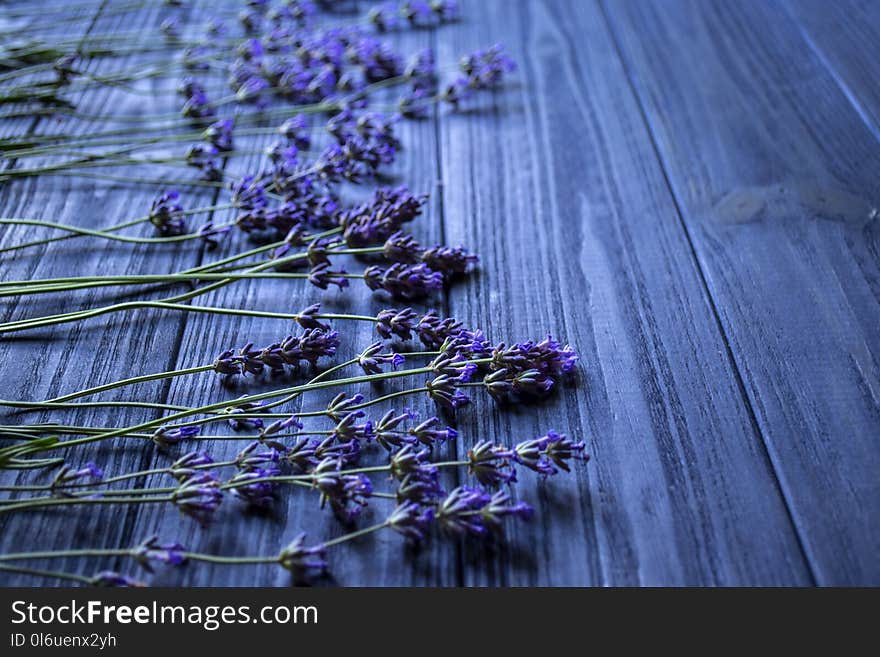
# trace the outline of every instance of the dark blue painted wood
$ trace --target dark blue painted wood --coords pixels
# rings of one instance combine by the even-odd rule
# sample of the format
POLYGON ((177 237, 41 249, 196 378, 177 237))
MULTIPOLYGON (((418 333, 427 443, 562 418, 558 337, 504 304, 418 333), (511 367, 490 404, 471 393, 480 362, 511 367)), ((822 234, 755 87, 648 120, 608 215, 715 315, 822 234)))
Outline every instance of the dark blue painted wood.
MULTIPOLYGON (((517 440, 555 429, 586 439, 594 460, 565 479, 524 484, 520 492, 539 510, 533 524, 514 527, 508 542, 488 549, 437 541, 416 555, 404 550, 398 537, 382 535, 334 553, 334 581, 346 585, 601 585, 878 583, 880 450, 877 220, 866 219, 878 196, 877 101, 870 50, 852 46, 880 29, 870 3, 830 13, 833 27, 823 27, 823 3, 598 2, 593 1, 462 2, 464 18, 457 26, 392 36, 406 50, 433 44, 442 65, 471 49, 502 41, 520 66, 511 88, 454 115, 441 109, 436 120, 402 124, 405 149, 392 181, 433 193, 426 216, 413 226, 421 240, 468 244, 482 255, 482 272, 436 303, 497 340, 519 340, 550 332, 578 348, 583 358, 579 381, 546 406, 498 411, 483 399, 459 416, 460 453, 480 437, 517 440)), ((274 341, 291 330, 281 321, 148 312, 0 339, 1 397, 39 399, 90 384, 209 361, 225 346, 274 341)), ((203 531, 168 507, 112 508, 0 517, 0 549, 126 546, 155 531, 211 553, 274 553, 302 529, 319 539, 341 532, 308 491, 293 490, 268 517, 245 513, 229 500, 215 526, 203 531)), ((143 213, 157 190, 50 177, 0 187, 0 214, 41 217, 94 227, 143 213)), ((166 251, 81 241, 34 250, 0 264, 2 279, 123 271, 172 271, 227 253, 205 254, 192 245, 166 251)), ((320 294, 303 284, 243 281, 199 300, 207 304, 294 311, 318 299, 334 310, 373 313, 384 305, 355 286, 350 295, 320 294)), ((156 585, 287 585, 286 573, 271 566, 235 569, 197 567, 159 572, 156 585)), ((102 91, 83 99, 87 111, 150 114, 174 109, 173 81, 149 83, 147 96, 102 91)), ((208 375, 139 388, 150 399, 186 404, 238 394, 208 375)), ((109 301, 113 292, 96 292, 1 305, 3 321, 109 301)), ((153 451, 119 443, 83 453, 116 473, 166 462, 153 451)), ((145 40, 163 17, 156 4, 134 13, 82 21, 70 30, 124 31, 143 26, 145 40)), ((83 424, 129 424, 149 414, 94 410, 64 416, 83 424)), ((369 326, 344 324, 344 353, 372 341, 369 326)), ((69 129, 46 122, 5 124, 2 132, 69 129)), ((0 233, 0 246, 32 238, 33 230, 9 229, 0 233)), ((109 561, 57 565, 84 572, 123 565, 109 561)), ((234 455, 242 445, 217 441, 207 446, 217 457, 234 455)), ((187 194, 190 205, 211 203, 213 191, 187 194)), ((199 21, 216 3, 196 2, 190 11, 199 21)), ((75 131, 95 130, 101 123, 73 122, 75 131)), ((33 583, 33 579, 0 577, 2 583, 33 583)), ((129 68, 140 58, 98 69, 129 68)), ((0 481, 30 478, 5 472, 0 481)), ((23 416, 1 413, 2 424, 23 416)))
POLYGON ((628 80, 638 97, 718 315, 804 548, 820 584, 880 583, 880 479, 880 409, 877 398, 880 350, 880 269, 875 206, 880 192, 878 140, 782 6, 757 1, 740 3, 708 2, 607 2, 604 10, 625 58, 628 80))

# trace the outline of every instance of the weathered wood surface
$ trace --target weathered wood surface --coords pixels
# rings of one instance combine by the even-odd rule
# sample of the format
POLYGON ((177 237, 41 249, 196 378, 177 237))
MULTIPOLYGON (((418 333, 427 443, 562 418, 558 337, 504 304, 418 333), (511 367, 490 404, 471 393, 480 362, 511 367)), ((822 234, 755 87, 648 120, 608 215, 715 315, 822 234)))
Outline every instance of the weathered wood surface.
MULTIPOLYGON (((425 216, 413 225, 420 240, 467 244, 481 254, 481 274, 455 287, 435 305, 501 341, 553 335, 574 345, 583 356, 578 381, 544 407, 498 411, 482 399, 459 416, 460 454, 481 437, 522 440, 552 428, 586 438, 593 460, 566 477, 519 487, 537 511, 534 523, 512 527, 506 544, 487 549, 437 540, 418 553, 407 552, 397 537, 380 534, 334 553, 334 582, 345 585, 615 585, 880 584, 880 412, 880 323, 877 219, 868 219, 880 193, 876 59, 863 41, 880 30, 880 18, 869 2, 836 3, 827 27, 820 2, 761 3, 538 0, 516 2, 463 2, 463 21, 453 26, 392 36, 408 50, 432 45, 442 66, 474 48, 502 41, 520 67, 508 89, 457 114, 440 109, 435 121, 403 123, 404 151, 392 180, 433 194, 425 216)), ((142 311, 0 338, 0 376, 3 398, 41 399, 98 382, 207 362, 223 347, 277 340, 291 330, 283 321, 142 311)), ((0 550, 125 546, 155 531, 203 552, 275 553, 300 531, 326 538, 341 532, 308 491, 293 490, 270 515, 244 514, 234 501, 226 502, 218 522, 205 531, 163 506, 38 513, 0 518, 0 550)), ((51 177, 2 185, 0 213, 96 226, 143 214, 157 189, 51 177)), ((2 280, 113 271, 146 272, 185 269, 205 257, 195 245, 163 250, 80 241, 58 243, 2 260, 2 280)), ((345 296, 268 280, 237 283, 199 299, 202 304, 293 311, 320 299, 328 310, 373 313, 384 305, 356 285, 345 296)), ((158 572, 152 582, 170 585, 287 585, 290 579, 278 567, 216 568, 202 566, 158 572)), ((146 83, 150 96, 108 91, 84 95, 84 111, 156 114, 175 107, 171 81, 146 83)), ((146 398, 184 404, 238 394, 206 375, 138 388, 146 398)), ((96 292, 2 304, 2 321, 102 303, 114 294, 96 292)), ((109 473, 150 467, 163 458, 134 444, 89 452, 109 473)), ((155 7, 76 23, 81 33, 157 27, 162 14, 155 7)), ((144 414, 96 409, 64 416, 77 423, 127 425, 144 414)), ((345 325, 344 352, 372 341, 371 327, 345 325)), ((31 130, 96 130, 101 123, 36 121, 31 130)), ((0 247, 35 237, 34 230, 4 229, 0 247)), ((206 445, 217 457, 234 456, 242 444, 219 441, 206 445)), ((190 205, 210 204, 216 194, 188 192, 190 205)), ((50 417, 6 413, 3 424, 50 417)), ((0 577, 8 584, 33 584, 33 579, 0 577)), ((137 57, 103 66, 130 68, 137 57)), ((191 10, 196 16, 212 3, 198 2, 191 10)), ((57 565, 88 573, 80 562, 57 565)), ((123 567, 110 559, 93 569, 123 567)))

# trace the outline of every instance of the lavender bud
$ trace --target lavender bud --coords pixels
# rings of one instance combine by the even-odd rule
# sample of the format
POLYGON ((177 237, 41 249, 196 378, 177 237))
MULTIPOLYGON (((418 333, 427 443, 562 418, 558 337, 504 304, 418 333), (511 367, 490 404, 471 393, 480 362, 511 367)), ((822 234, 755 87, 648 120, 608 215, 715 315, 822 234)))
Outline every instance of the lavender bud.
POLYGON ((184 555, 185 547, 179 543, 175 543, 163 544, 159 543, 158 536, 154 535, 146 539, 132 550, 132 556, 147 572, 153 573, 152 561, 174 566, 182 565, 185 561, 184 555))
POLYGON ((200 426, 192 425, 187 425, 173 426, 163 425, 154 431, 151 440, 162 449, 179 443, 186 439, 199 435, 201 430, 200 426))
POLYGON ((301 533, 279 554, 279 563, 286 569, 291 572, 296 582, 300 583, 306 580, 309 574, 313 571, 324 572, 328 565, 326 561, 326 550, 322 544, 310 547, 305 546, 305 534, 301 533))
POLYGON ((445 374, 440 374, 432 380, 425 381, 429 397, 442 407, 452 411, 469 403, 470 399, 463 393, 457 390, 455 379, 445 374))
POLYGON ((483 485, 493 487, 506 483, 516 482, 516 473, 510 464, 510 460, 516 456, 512 451, 488 441, 480 441, 468 451, 468 471, 483 485))
POLYGON ((276 486, 275 482, 260 480, 280 474, 280 470, 274 464, 264 468, 254 468, 239 473, 227 482, 233 495, 253 507, 262 508, 269 508, 273 503, 276 486))
POLYGON ((359 355, 358 360, 359 365, 367 375, 381 374, 383 371, 380 365, 387 364, 391 364, 393 371, 405 362, 404 356, 398 353, 382 354, 384 350, 384 346, 382 342, 376 342, 369 346, 359 355))
POLYGON ((214 463, 212 457, 206 453, 200 453, 193 451, 186 454, 173 463, 170 469, 170 474, 181 483, 190 477, 198 471, 202 469, 201 466, 205 466, 214 463))
POLYGON ((409 540, 415 542, 420 542, 425 538, 425 534, 434 519, 433 509, 424 507, 412 501, 405 501, 397 506, 387 519, 388 526, 400 533, 409 540))
POLYGON ((388 309, 380 311, 377 317, 376 331, 384 338, 389 339, 393 333, 402 339, 407 340, 411 339, 414 320, 417 316, 415 312, 410 308, 405 308, 401 310, 388 309))
POLYGON ((160 236, 166 237, 184 234, 187 229, 182 215, 183 207, 178 203, 179 193, 175 190, 169 190, 153 201, 149 215, 149 220, 156 228, 160 236))
POLYGON ((409 429, 409 433, 422 444, 430 447, 437 443, 456 439, 458 435, 457 431, 451 427, 441 430, 432 428, 441 422, 438 417, 431 417, 415 427, 409 429))
POLYGON ((424 264, 408 265, 401 263, 395 263, 386 269, 376 266, 371 266, 364 271, 364 282, 373 290, 383 289, 393 297, 408 300, 422 298, 429 295, 433 292, 443 288, 444 280, 442 273, 434 271, 424 264))
POLYGON ((219 482, 210 474, 206 472, 200 472, 185 479, 171 495, 172 501, 182 513, 193 518, 202 525, 207 525, 222 501, 222 493, 219 482))
POLYGON ((336 421, 341 420, 344 413, 348 412, 352 406, 360 405, 364 400, 364 396, 358 393, 347 399, 344 393, 339 393, 328 405, 327 410, 327 415, 336 421))

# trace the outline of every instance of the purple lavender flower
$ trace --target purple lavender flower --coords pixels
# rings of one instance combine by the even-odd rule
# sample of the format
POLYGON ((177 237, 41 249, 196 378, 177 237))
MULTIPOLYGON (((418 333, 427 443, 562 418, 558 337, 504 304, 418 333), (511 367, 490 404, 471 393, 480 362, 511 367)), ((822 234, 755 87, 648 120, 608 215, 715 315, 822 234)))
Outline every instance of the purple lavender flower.
POLYGON ((428 458, 430 452, 427 448, 418 449, 409 443, 391 455, 389 463, 392 476, 401 481, 406 475, 416 473, 424 475, 429 475, 437 469, 429 463, 428 458))
POLYGON ((297 148, 301 150, 309 150, 311 143, 311 139, 309 125, 304 115, 297 115, 284 121, 278 129, 281 134, 297 148))
POLYGON ((417 52, 411 57, 404 72, 405 76, 411 79, 415 90, 421 90, 427 93, 435 87, 437 78, 436 64, 434 54, 431 49, 425 49, 417 52))
POLYGON ((103 470, 91 462, 87 462, 83 467, 76 469, 66 464, 62 466, 54 478, 50 486, 54 493, 59 494, 64 492, 57 490, 80 480, 90 478, 99 482, 104 476, 103 470))
POLYGON ((233 350, 225 350, 218 355, 213 364, 213 369, 220 374, 228 375, 243 374, 242 364, 240 359, 233 350))
POLYGON ((181 512, 193 518, 205 527, 210 521, 214 513, 222 501, 222 493, 219 481, 207 472, 200 472, 187 477, 171 495, 171 499, 181 512))
POLYGON ((532 470, 545 477, 555 474, 558 472, 551 462, 544 453, 548 442, 546 437, 521 442, 514 446, 514 461, 532 470))
POLYGON ((149 215, 149 220, 156 228, 159 235, 164 237, 184 234, 187 230, 182 214, 185 209, 178 203, 179 192, 175 190, 169 190, 153 201, 149 215))
POLYGON ((432 380, 425 381, 429 397, 442 407, 447 409, 453 411, 469 403, 470 399, 463 393, 457 389, 455 379, 445 374, 440 374, 432 380))
POLYGON ((183 106, 181 112, 184 117, 196 119, 209 119, 214 117, 216 113, 214 108, 210 103, 206 94, 200 86, 192 89, 183 106))
POLYGON ((197 233, 202 241, 206 244, 209 250, 215 249, 219 244, 219 238, 224 236, 230 232, 230 226, 216 227, 212 221, 208 221, 199 228, 198 233, 197 233))
POLYGON ((431 0, 430 3, 431 10, 438 16, 441 22, 452 22, 458 20, 460 17, 460 12, 458 2, 455 0, 431 0))
POLYGON ((132 550, 132 557, 147 571, 151 573, 153 572, 152 562, 157 562, 169 565, 176 566, 182 565, 186 560, 184 554, 186 548, 179 543, 170 543, 164 544, 160 543, 157 534, 149 537, 132 550))
POLYGON ((329 458, 337 463, 342 467, 347 467, 359 462, 361 453, 360 442, 356 437, 346 442, 339 442, 335 435, 332 435, 319 442, 315 448, 314 453, 319 462, 329 458))
POLYGON ((399 24, 399 19, 397 7, 394 3, 386 3, 381 5, 371 8, 367 15, 367 19, 375 28, 379 32, 384 32, 393 30, 397 28, 399 24))
POLYGON ((544 451, 547 458, 565 471, 571 471, 567 461, 574 459, 588 461, 590 457, 585 451, 586 446, 583 441, 577 442, 573 442, 563 434, 560 434, 554 431, 549 431, 545 437, 547 442, 544 451))
POLYGON ((199 435, 201 431, 201 427, 194 425, 181 425, 177 426, 163 425, 154 432, 151 439, 157 445, 162 448, 166 448, 179 443, 189 438, 199 435))
POLYGON ((263 429, 260 434, 261 439, 271 435, 285 431, 288 429, 292 428, 298 431, 303 429, 303 424, 296 415, 291 415, 290 417, 283 420, 276 421, 263 429))
POLYGON ((298 339, 300 358, 306 361, 315 367, 319 359, 323 357, 330 357, 334 356, 339 345, 339 336, 337 331, 329 331, 316 328, 311 329, 306 329, 298 339))
POLYGON ((492 355, 493 360, 492 369, 506 369, 512 372, 521 372, 527 370, 534 369, 550 376, 557 377, 570 374, 574 371, 578 358, 578 354, 567 345, 563 347, 560 343, 549 336, 540 342, 528 341, 508 347, 502 344, 494 349, 492 355))
POLYGON ((504 518, 511 517, 523 520, 529 520, 534 514, 533 508, 525 502, 513 502, 510 493, 506 490, 502 489, 495 492, 481 510, 481 520, 490 530, 498 534, 502 533, 504 518))
POLYGON ((400 481, 395 495, 399 504, 408 501, 417 503, 421 505, 432 505, 445 494, 440 486, 437 469, 430 470, 423 469, 406 474, 400 481))
POLYGON ((250 506, 264 509, 270 507, 273 503, 276 486, 275 482, 262 480, 266 478, 280 475, 280 470, 275 466, 270 464, 265 467, 258 467, 241 472, 229 480, 228 484, 234 496, 242 500, 250 506))
POLYGON ((431 6, 424 0, 404 0, 400 6, 400 14, 413 26, 431 24, 433 16, 431 6))
POLYGON ((395 448, 399 447, 412 440, 406 432, 398 429, 402 423, 408 420, 416 419, 418 415, 408 410, 398 414, 393 409, 386 412, 386 413, 375 426, 374 431, 376 442, 390 452, 395 448))
POLYGON ((209 454, 192 451, 184 455, 174 462, 170 468, 170 474, 181 483, 196 473, 203 469, 203 467, 214 463, 213 459, 209 454))
POLYGON ((330 436, 335 440, 341 442, 353 440, 364 440, 368 442, 374 437, 373 423, 368 420, 360 424, 356 421, 365 417, 364 411, 358 410, 345 413, 338 421, 330 436))
POLYGON ((468 470, 482 485, 493 487, 506 483, 516 482, 516 472, 511 466, 511 461, 515 456, 514 452, 500 445, 487 441, 480 441, 468 451, 468 470))
POLYGON ((478 261, 478 256, 467 251, 464 247, 460 246, 454 247, 436 246, 425 250, 420 254, 421 260, 431 268, 436 271, 440 271, 449 274, 463 273, 467 272, 471 264, 478 261))
POLYGON ((299 163, 299 151, 295 146, 279 141, 275 141, 266 148, 265 152, 275 168, 281 175, 289 175, 295 171, 299 163))
POLYGON ((210 181, 218 181, 222 179, 222 173, 217 164, 216 157, 218 154, 218 149, 213 144, 205 143, 192 144, 188 150, 185 157, 187 164, 201 171, 204 179, 210 181))
POLYGON ((221 151, 232 151, 234 146, 233 135, 234 120, 230 119, 222 119, 213 123, 204 130, 204 138, 211 144, 221 151))
POLYGON ((414 88, 398 100, 397 109, 401 116, 412 119, 424 119, 428 117, 428 110, 433 100, 434 95, 430 90, 423 88, 414 88))
POLYGON ((324 331, 329 331, 330 329, 329 325, 323 323, 315 317, 320 313, 321 304, 314 304, 309 306, 296 315, 296 320, 299 325, 306 329, 316 329, 324 331))
POLYGON ((292 573, 295 581, 299 583, 304 582, 312 571, 324 572, 328 565, 326 561, 326 550, 322 544, 306 548, 305 541, 306 534, 301 533, 279 554, 279 561, 282 566, 292 573))
POLYGON ((391 49, 389 45, 376 39, 364 36, 351 46, 349 50, 349 56, 352 62, 362 67, 365 79, 372 83, 401 75, 403 71, 403 64, 399 55, 391 49))
POLYGON ((437 509, 436 516, 439 526, 445 533, 455 536, 473 535, 481 537, 487 533, 487 529, 480 517, 479 511, 490 502, 491 496, 479 489, 466 486, 459 486, 451 491, 441 502, 437 509))
POLYGON ((386 259, 396 262, 412 264, 417 263, 423 256, 421 247, 412 235, 405 233, 401 231, 397 231, 386 240, 383 249, 383 254, 386 259))
POLYGON ((241 450, 235 459, 235 463, 236 467, 243 471, 249 471, 258 469, 273 464, 277 464, 281 458, 281 453, 272 447, 264 451, 257 451, 263 444, 259 441, 254 441, 241 450))
POLYGON ((344 475, 339 473, 341 462, 333 458, 325 458, 314 469, 315 485, 321 493, 321 506, 329 503, 335 515, 344 522, 350 522, 367 505, 372 492, 372 482, 363 474, 344 475))
POLYGON ((400 533, 412 542, 420 542, 425 538, 425 534, 434 519, 433 509, 424 507, 414 501, 405 501, 397 506, 389 516, 386 521, 389 527, 400 533))
POLYGON ((394 297, 407 300, 423 298, 434 292, 443 288, 444 280, 442 273, 434 271, 424 264, 410 265, 395 263, 386 269, 376 266, 371 266, 364 271, 364 282, 373 290, 384 290, 394 297))
POLYGON ((555 465, 567 472, 571 469, 568 461, 575 460, 589 461, 590 456, 584 452, 586 446, 584 442, 573 442, 563 434, 550 430, 546 435, 538 438, 521 442, 514 447, 514 459, 519 463, 545 476, 558 473, 555 465))
POLYGON ((266 208, 268 204, 265 187, 253 175, 246 175, 239 180, 230 182, 230 187, 232 194, 231 203, 241 210, 250 211, 266 208))
POLYGON ((383 371, 381 365, 386 364, 390 364, 394 370, 404 363, 405 359, 403 355, 398 353, 387 354, 382 352, 386 351, 382 342, 375 342, 366 348, 358 357, 358 364, 367 375, 381 374, 383 371))
POLYGON ((551 376, 534 369, 527 370, 520 372, 510 372, 507 368, 491 372, 484 377, 483 382, 486 389, 493 398, 500 402, 509 402, 524 401, 546 397, 554 387, 555 381, 551 376))
POLYGON ((328 405, 326 411, 327 415, 336 421, 338 421, 355 406, 362 404, 364 401, 364 396, 358 393, 351 397, 347 398, 345 393, 339 393, 328 405))
POLYGON ((412 331, 417 314, 410 308, 405 308, 401 310, 389 309, 382 310, 378 313, 377 318, 376 329, 380 336, 386 339, 390 339, 393 333, 404 340, 410 340, 412 337, 412 331))
POLYGON ((454 429, 448 426, 444 429, 434 429, 440 422, 439 418, 435 417, 431 417, 426 420, 415 427, 409 429, 409 433, 419 442, 430 447, 435 444, 458 438, 458 432, 454 429))
POLYGON ((341 290, 349 286, 349 282, 344 269, 332 270, 330 262, 325 262, 312 267, 309 273, 308 279, 311 284, 323 290, 327 290, 330 285, 335 285, 341 290))
POLYGON ((372 199, 340 214, 339 223, 344 229, 344 240, 349 247, 358 248, 382 242, 398 230, 403 224, 411 221, 420 214, 427 199, 427 195, 415 195, 403 186, 395 188, 380 188, 375 191, 372 199))
POLYGON ((419 319, 414 328, 420 340, 427 348, 436 350, 443 346, 447 339, 458 336, 464 326, 458 321, 452 318, 446 318, 441 320, 435 313, 430 312, 425 314, 419 319))
POLYGON ((305 472, 311 470, 320 460, 316 454, 319 441, 304 437, 300 437, 286 451, 283 457, 286 462, 298 471, 305 472))
POLYGON ((484 50, 478 50, 462 58, 460 62, 460 68, 467 77, 469 87, 476 89, 488 89, 498 86, 502 81, 505 73, 513 71, 516 67, 514 62, 503 51, 503 46, 496 44, 484 50))

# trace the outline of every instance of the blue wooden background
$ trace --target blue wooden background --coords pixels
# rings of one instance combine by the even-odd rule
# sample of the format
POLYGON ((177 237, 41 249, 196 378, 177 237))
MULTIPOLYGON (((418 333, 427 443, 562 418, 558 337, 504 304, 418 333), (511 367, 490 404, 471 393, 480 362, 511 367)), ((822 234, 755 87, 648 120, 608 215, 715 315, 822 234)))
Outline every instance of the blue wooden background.
MULTIPOLYGON (((476 0, 462 2, 463 21, 440 29, 398 33, 390 37, 404 50, 433 46, 442 65, 475 48, 501 41, 520 66, 511 84, 480 110, 402 124, 405 151, 393 172, 398 181, 433 195, 415 231, 424 242, 466 243, 482 255, 481 272, 433 304, 500 341, 557 335, 582 353, 579 381, 540 408, 497 411, 483 399, 460 417, 458 454, 481 437, 520 440, 553 428, 585 439, 593 459, 569 477, 524 483, 520 493, 538 508, 534 522, 510 527, 506 543, 490 547, 436 540, 414 553, 395 536, 380 534, 333 553, 333 581, 345 585, 780 585, 880 584, 880 223, 874 209, 880 201, 880 1, 476 0)), ((99 382, 208 362, 227 345, 276 341, 290 329, 283 321, 146 310, 0 338, 0 389, 4 398, 43 399, 99 382)), ((223 553, 277 552, 302 529, 319 539, 343 532, 307 491, 287 491, 273 514, 247 514, 228 501, 218 522, 205 531, 167 507, 73 509, 0 517, 0 551, 126 546, 154 531, 201 551, 223 553)), ((157 188, 48 176, 0 185, 0 213, 97 227, 144 214, 157 188)), ((189 244, 171 250, 74 239, 4 257, 0 269, 3 280, 95 273, 174 271, 214 258, 189 244)), ((304 285, 262 280, 238 282, 204 298, 204 304, 295 311, 318 299, 333 309, 373 313, 385 305, 365 292, 323 294, 304 285)), ((100 115, 176 111, 175 79, 145 81, 141 96, 107 89, 82 96, 80 109, 100 115)), ((234 569, 202 566, 157 572, 151 583, 169 585, 286 585, 287 573, 272 566, 234 569)), ((149 41, 165 14, 157 2, 121 15, 105 0, 62 31, 68 35, 140 29, 149 41)), ((104 304, 115 294, 93 290, 67 296, 1 302, 2 321, 104 304)), ((217 377, 205 375, 141 386, 144 398, 186 404, 219 397, 217 377)), ((103 445, 87 455, 112 473, 149 467, 166 459, 151 450, 103 445)), ((0 124, 1 133, 101 130, 103 121, 32 119, 0 124)), ((144 417, 138 410, 91 409, 64 416, 72 423, 124 426, 144 417)), ((198 0, 185 10, 196 22, 233 3, 198 0)), ((345 327, 345 348, 351 352, 371 340, 369 326, 345 327)), ((0 247, 48 234, 18 227, 1 231, 0 247)), ((141 56, 95 62, 94 71, 129 70, 144 60, 141 56)), ((80 573, 124 566, 112 560, 56 564, 80 573)), ((211 204, 215 192, 186 192, 189 205, 211 204)), ((210 447, 219 456, 233 456, 242 445, 222 443, 210 447)), ((7 584, 34 584, 34 579, 2 576, 7 584)), ((7 413, 1 423, 22 422, 22 415, 7 413)))

